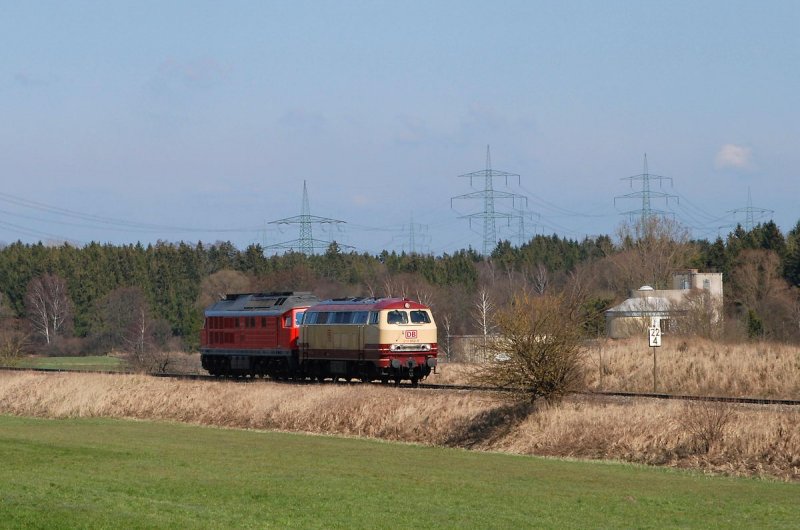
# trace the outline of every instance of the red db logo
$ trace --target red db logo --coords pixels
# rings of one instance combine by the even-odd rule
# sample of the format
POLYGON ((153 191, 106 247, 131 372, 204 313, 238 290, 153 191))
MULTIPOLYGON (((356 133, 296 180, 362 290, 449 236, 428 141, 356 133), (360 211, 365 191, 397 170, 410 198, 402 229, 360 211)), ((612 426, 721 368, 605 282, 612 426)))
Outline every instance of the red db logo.
POLYGON ((405 333, 405 338, 408 339, 416 339, 417 337, 417 330, 406 330, 405 333))

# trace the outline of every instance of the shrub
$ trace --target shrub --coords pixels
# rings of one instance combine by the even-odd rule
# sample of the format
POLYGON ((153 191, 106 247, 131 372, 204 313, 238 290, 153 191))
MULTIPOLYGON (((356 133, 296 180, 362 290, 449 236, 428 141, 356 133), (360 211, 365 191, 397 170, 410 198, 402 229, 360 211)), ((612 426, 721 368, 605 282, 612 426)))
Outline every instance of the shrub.
POLYGON ((495 322, 498 333, 488 344, 489 362, 478 370, 476 377, 481 383, 509 389, 511 397, 533 401, 540 397, 549 400, 559 399, 565 394, 578 388, 583 380, 582 359, 583 355, 582 328, 580 305, 563 297, 546 295, 535 297, 524 294, 515 297, 511 306, 496 313, 495 322))
POLYGON ((686 404, 684 412, 678 421, 691 438, 691 446, 700 453, 706 454, 716 445, 722 441, 726 429, 734 416, 733 404, 721 402, 694 402, 686 404))

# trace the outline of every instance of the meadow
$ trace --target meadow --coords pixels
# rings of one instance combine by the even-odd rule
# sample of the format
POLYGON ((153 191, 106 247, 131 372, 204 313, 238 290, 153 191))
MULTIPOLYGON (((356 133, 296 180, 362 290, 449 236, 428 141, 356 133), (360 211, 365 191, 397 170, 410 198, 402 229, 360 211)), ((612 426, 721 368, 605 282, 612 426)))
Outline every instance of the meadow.
POLYGON ((793 481, 800 480, 800 412, 797 408, 723 405, 575 396, 556 404, 514 405, 488 393, 460 391, 447 392, 368 385, 347 386, 331 384, 299 385, 268 382, 188 381, 124 374, 0 372, 0 414, 46 418, 119 418, 170 421, 212 426, 350 436, 438 446, 522 454, 623 461, 678 468, 688 468, 730 475, 767 476, 793 481))
POLYGON ((33 356, 23 357, 14 364, 15 367, 57 370, 88 371, 94 371, 101 372, 106 371, 123 372, 128 370, 128 366, 121 357, 102 355, 94 355, 92 356, 75 356, 63 357, 33 356))
POLYGON ((228 527, 289 528, 514 528, 657 527, 708 528, 712 527, 795 528, 800 521, 797 509, 798 485, 772 481, 703 476, 699 474, 613 463, 590 463, 468 451, 347 438, 211 428, 172 423, 79 418, 55 420, 0 416, 0 518, 7 527, 65 528, 213 528, 228 527))

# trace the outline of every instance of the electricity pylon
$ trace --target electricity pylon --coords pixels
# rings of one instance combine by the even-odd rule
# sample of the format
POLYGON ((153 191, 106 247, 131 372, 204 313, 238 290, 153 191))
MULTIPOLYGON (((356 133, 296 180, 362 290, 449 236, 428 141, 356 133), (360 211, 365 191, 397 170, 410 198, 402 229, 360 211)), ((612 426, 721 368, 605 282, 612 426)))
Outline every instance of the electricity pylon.
MULTIPOLYGON (((267 246, 265 249, 279 249, 292 250, 299 249, 299 251, 307 255, 315 254, 315 250, 326 250, 332 242, 312 238, 312 224, 341 224, 345 221, 311 215, 306 182, 304 179, 303 190, 302 208, 301 215, 277 220, 269 223, 278 225, 287 224, 300 224, 299 238, 294 240, 267 246)), ((336 244, 341 248, 345 247, 352 248, 346 245, 336 244)))
POLYGON ((753 207, 752 202, 751 191, 748 186, 748 195, 747 206, 743 208, 739 208, 728 211, 735 215, 739 213, 745 213, 745 222, 744 229, 749 233, 754 227, 756 218, 755 214, 758 213, 758 220, 765 218, 765 214, 773 215, 774 211, 768 209, 753 207))
POLYGON ((407 232, 404 226, 403 231, 403 235, 401 236, 404 242, 403 247, 405 249, 407 244, 408 254, 421 254, 425 251, 419 251, 418 246, 427 247, 430 237, 427 233, 428 229, 428 226, 414 222, 413 214, 412 213, 407 232))
POLYGON ((644 168, 642 174, 626 177, 621 180, 630 180, 633 187, 633 181, 642 181, 642 190, 640 191, 614 197, 614 205, 618 199, 641 199, 642 205, 641 210, 631 210, 626 212, 622 212, 623 215, 628 215, 632 217, 638 214, 643 223, 653 217, 671 215, 673 212, 657 209, 653 209, 651 205, 651 198, 664 199, 668 205, 670 198, 680 199, 677 195, 673 195, 651 189, 651 181, 658 181, 660 187, 663 180, 669 180, 672 186, 672 178, 649 173, 646 152, 644 158, 644 168))
POLYGON ((458 176, 462 178, 470 178, 470 186, 475 178, 483 178, 484 190, 457 196, 451 198, 451 209, 454 199, 483 199, 483 211, 459 217, 469 219, 471 227, 473 219, 483 219, 483 247, 482 254, 487 257, 497 244, 496 219, 505 219, 510 226, 510 219, 516 218, 517 215, 495 211, 495 199, 511 199, 513 207, 518 199, 524 200, 527 207, 527 196, 495 190, 493 184, 493 178, 503 177, 508 185, 508 177, 517 177, 519 183, 520 175, 503 171, 493 170, 491 166, 490 148, 487 144, 486 159, 486 169, 458 176))

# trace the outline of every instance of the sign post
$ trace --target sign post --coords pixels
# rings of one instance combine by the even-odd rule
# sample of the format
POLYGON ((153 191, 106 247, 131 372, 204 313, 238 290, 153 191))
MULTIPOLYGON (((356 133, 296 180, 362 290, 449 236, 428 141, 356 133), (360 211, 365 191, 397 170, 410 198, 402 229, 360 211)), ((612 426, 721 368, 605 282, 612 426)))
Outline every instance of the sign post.
POLYGON ((657 393, 657 377, 656 352, 656 348, 661 346, 661 331, 660 327, 653 326, 649 328, 649 346, 653 348, 653 393, 657 393))

